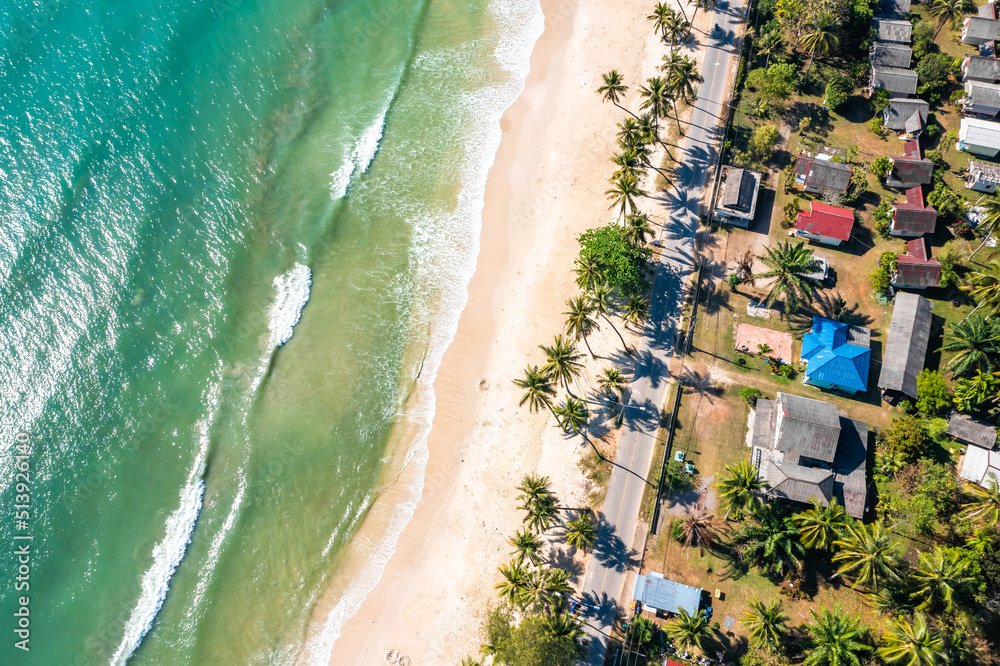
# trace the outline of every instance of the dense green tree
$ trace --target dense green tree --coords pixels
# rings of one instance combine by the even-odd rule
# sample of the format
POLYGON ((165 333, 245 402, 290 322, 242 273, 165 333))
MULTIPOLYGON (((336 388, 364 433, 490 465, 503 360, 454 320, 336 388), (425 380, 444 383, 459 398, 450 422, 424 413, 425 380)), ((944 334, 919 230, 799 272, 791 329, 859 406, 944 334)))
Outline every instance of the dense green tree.
POLYGON ((726 474, 715 484, 720 499, 727 511, 725 521, 732 515, 737 519, 741 518, 744 511, 749 510, 754 513, 761 507, 760 494, 768 487, 766 482, 760 478, 757 468, 748 461, 742 461, 732 466, 725 465, 726 474))
POLYGON ((751 643, 760 648, 772 651, 777 651, 782 647, 788 616, 783 612, 781 601, 776 599, 766 604, 755 597, 748 603, 748 610, 744 611, 744 616, 742 622, 743 627, 749 631, 751 643))
POLYGON ((795 66, 789 63, 773 63, 765 69, 759 69, 751 71, 747 79, 748 86, 758 94, 763 101, 774 106, 784 106, 793 95, 799 80, 799 71, 795 66))
POLYGON ((604 282, 610 287, 617 290, 620 295, 626 298, 644 293, 649 286, 644 274, 651 252, 648 247, 635 246, 630 243, 625 228, 619 225, 612 225, 589 230, 580 236, 579 241, 583 251, 588 251, 600 267, 604 282))
POLYGON ((818 269, 819 264, 813 255, 813 251, 802 242, 795 244, 786 241, 774 246, 766 246, 764 254, 758 255, 757 259, 764 264, 767 270, 752 275, 753 280, 771 280, 770 290, 765 300, 768 307, 772 307, 780 295, 784 297, 785 310, 790 313, 794 313, 802 301, 810 302, 818 285, 809 275, 818 269))
POLYGON ((949 352, 957 352, 957 355, 948 362, 946 369, 952 371, 957 378, 979 370, 990 373, 1000 370, 1000 317, 985 317, 977 313, 956 324, 945 335, 942 350, 949 352))
POLYGON ((912 461, 925 453, 927 444, 927 434, 920 420, 911 414, 894 418, 889 427, 879 433, 879 437, 883 440, 886 448, 891 451, 899 454, 907 461, 912 461))
POLYGON ((520 623, 516 623, 513 614, 507 608, 496 608, 486 617, 486 642, 481 649, 483 653, 494 657, 494 663, 510 666, 572 666, 586 654, 582 634, 578 631, 567 632, 564 627, 557 625, 549 615, 527 615, 520 623))
POLYGON ((848 524, 842 537, 834 542, 835 553, 832 559, 834 563, 842 563, 837 573, 851 575, 854 579, 853 587, 860 585, 877 591, 886 581, 898 579, 898 569, 899 559, 891 533, 880 520, 870 525, 859 523, 848 524))
POLYGON ((847 616, 838 605, 833 611, 822 607, 819 613, 810 608, 813 623, 807 627, 810 638, 810 644, 805 661, 806 666, 860 666, 860 657, 872 649, 862 641, 863 630, 860 624, 860 616, 847 616))
POLYGON ((830 109, 835 110, 846 102, 854 92, 855 86, 852 80, 845 76, 836 76, 829 81, 825 89, 826 102, 830 109))
POLYGON ((916 381, 918 394, 916 406, 919 411, 932 416, 948 412, 952 402, 947 383, 941 373, 928 369, 924 369, 919 374, 916 381))
POLYGON ((752 159, 758 161, 763 160, 773 154, 775 145, 780 137, 777 126, 764 124, 757 126, 753 131, 748 142, 748 150, 752 159))
POLYGON ((939 92, 947 85, 951 71, 951 59, 943 53, 931 53, 926 55, 916 64, 915 71, 924 91, 931 93, 939 92))
POLYGON ((812 508, 795 515, 793 519, 800 532, 800 540, 805 547, 810 548, 828 550, 844 529, 849 519, 844 507, 833 497, 825 508, 816 497, 811 498, 812 508))

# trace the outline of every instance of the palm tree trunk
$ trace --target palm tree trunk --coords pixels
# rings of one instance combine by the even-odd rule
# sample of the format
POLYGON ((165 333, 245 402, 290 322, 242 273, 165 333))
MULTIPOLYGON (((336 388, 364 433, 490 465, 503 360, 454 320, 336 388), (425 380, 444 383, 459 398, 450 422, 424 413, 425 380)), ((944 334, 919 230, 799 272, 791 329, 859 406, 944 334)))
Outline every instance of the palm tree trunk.
POLYGON ((984 305, 985 305, 986 301, 985 300, 976 305, 976 306, 967 316, 962 319, 960 323, 964 322, 967 319, 973 315, 984 305))
POLYGON ((627 108, 617 102, 613 102, 616 106, 627 113, 634 118, 634 119, 639 120, 639 118, 627 108))
POLYGON ((683 129, 679 120, 679 116, 675 99, 671 99, 671 104, 673 107, 675 114, 675 118, 677 125, 680 136, 684 134, 683 129))
POLYGON ((810 56, 808 65, 805 74, 803 78, 804 83, 808 78, 809 72, 813 63, 814 55, 814 49, 810 51, 810 56))
POLYGON ((631 356, 633 352, 629 348, 623 337, 611 321, 606 315, 602 314, 602 318, 609 324, 616 333, 620 339, 623 345, 624 349, 627 354, 631 356))
MULTIPOLYGON (((663 171, 656 167, 652 165, 652 163, 647 160, 645 163, 645 166, 652 169, 662 176, 667 183, 671 184, 670 178, 663 171)), ((668 149, 667 153, 671 160, 674 160, 668 149)))
POLYGON ((588 336, 584 335, 584 339, 586 347, 592 358, 592 359, 596 359, 597 357, 592 350, 589 344, 588 336))
POLYGON ((983 241, 970 256, 970 261, 974 257, 977 252, 989 241, 993 234, 987 234, 983 241))
MULTIPOLYGON (((680 10, 686 21, 688 21, 687 16, 682 3, 681 0, 678 0, 678 5, 680 10)), ((693 21, 689 21, 692 22, 693 24, 693 21)))

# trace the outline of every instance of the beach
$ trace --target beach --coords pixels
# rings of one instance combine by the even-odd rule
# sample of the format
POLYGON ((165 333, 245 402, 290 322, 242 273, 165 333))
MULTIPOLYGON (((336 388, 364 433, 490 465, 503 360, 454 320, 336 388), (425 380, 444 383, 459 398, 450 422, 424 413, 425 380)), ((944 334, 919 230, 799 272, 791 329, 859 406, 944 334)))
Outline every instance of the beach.
MULTIPOLYGON (((522 392, 510 382, 529 364, 540 364, 544 358, 537 346, 563 331, 565 301, 578 292, 572 271, 579 233, 614 220, 604 194, 613 166, 616 126, 626 114, 597 95, 602 73, 616 68, 630 87, 625 105, 637 109, 638 84, 654 74, 664 51, 646 18, 652 6, 647 1, 542 0, 546 26, 533 51, 525 89, 502 118, 503 137, 487 181, 478 261, 455 337, 444 356, 434 384, 436 405, 422 497, 378 583, 343 629, 331 655, 330 664, 382 664, 402 654, 413 664, 459 663, 464 656, 479 654, 481 618, 496 599, 497 566, 509 558, 507 539, 521 524, 514 487, 528 471, 548 476, 563 506, 584 506, 590 487, 577 463, 588 447, 580 437, 566 437, 546 413, 533 413, 518 404, 522 392)), ((589 339, 599 359, 588 358, 579 389, 590 393, 598 372, 620 357, 621 345, 616 333, 602 321, 602 328, 589 339)), ((573 584, 581 583, 583 559, 564 550, 557 560, 574 571, 573 584)), ((622 330, 631 345, 635 335, 622 330)))

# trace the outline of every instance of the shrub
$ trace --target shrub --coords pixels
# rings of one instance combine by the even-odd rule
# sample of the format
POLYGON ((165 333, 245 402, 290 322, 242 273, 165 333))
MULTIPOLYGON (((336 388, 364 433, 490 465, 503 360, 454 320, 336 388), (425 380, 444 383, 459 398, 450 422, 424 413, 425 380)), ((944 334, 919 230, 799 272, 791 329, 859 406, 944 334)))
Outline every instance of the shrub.
POLYGON ((896 271, 898 260, 896 254, 891 251, 886 251, 880 256, 876 270, 870 276, 873 291, 878 295, 889 295, 891 287, 891 281, 892 277, 896 271))
POLYGON ((909 414, 914 412, 915 408, 914 404, 911 400, 907 399, 902 399, 898 404, 899 409, 905 413, 909 414))
POLYGON ((880 182, 884 183, 892 168, 892 162, 888 156, 879 156, 871 164, 871 173, 877 177, 880 182))
POLYGON ((683 527, 681 520, 675 520, 671 525, 669 534, 671 538, 678 542, 683 542, 684 538, 683 527))
POLYGON ((739 390, 739 394, 751 407, 755 407, 758 399, 763 397, 763 393, 756 387, 745 387, 739 390))
POLYGON ((924 56, 917 64, 915 70, 924 92, 932 93, 939 92, 947 85, 952 67, 952 59, 941 53, 935 53, 924 56))
POLYGON ((880 112, 884 110, 888 107, 890 99, 890 95, 888 91, 883 88, 876 88, 869 99, 870 106, 873 112, 880 112))
POLYGON ((754 160, 763 160, 773 154, 774 148, 779 138, 779 134, 777 126, 773 125, 760 125, 754 129, 748 144, 748 149, 751 156, 754 160))
POLYGON ((825 92, 827 105, 830 109, 835 110, 846 102, 854 92, 855 87, 853 81, 845 76, 836 76, 827 84, 825 92))
POLYGON ((786 194, 790 193, 795 182, 794 162, 782 169, 782 182, 783 192, 786 194))
POLYGON ((882 236, 888 238, 890 234, 890 228, 892 219, 891 214, 891 210, 892 204, 888 201, 882 201, 873 213, 873 217, 875 229, 882 236))
POLYGON ((916 404, 917 409, 926 414, 933 416, 941 414, 951 406, 951 398, 946 381, 940 373, 924 368, 917 377, 917 384, 918 398, 916 404))
POLYGON ((968 203, 963 197, 955 192, 945 184, 943 180, 939 180, 935 185, 934 189, 927 195, 927 203, 938 211, 939 216, 947 219, 956 220, 963 218, 968 208, 968 203))
POLYGON ((735 273, 732 273, 728 276, 727 281, 731 289, 735 289, 737 287, 742 284, 742 280, 739 275, 735 273))
POLYGON ((907 415, 893 420, 888 429, 879 433, 879 437, 883 440, 886 447, 889 451, 900 454, 906 461, 913 461, 922 455, 925 451, 927 440, 926 434, 920 421, 915 416, 907 415))
POLYGON ((782 227, 787 229, 793 227, 796 221, 801 208, 799 206, 800 198, 795 196, 792 201, 785 205, 783 209, 784 217, 782 221, 782 227))
POLYGON ((914 59, 919 63, 928 53, 932 45, 934 37, 934 29, 930 23, 922 21, 916 24, 913 29, 911 39, 914 59))
POLYGON ((610 286, 626 297, 643 293, 649 286, 644 274, 651 251, 648 247, 633 245, 626 236, 626 228, 620 225, 610 225, 589 230, 580 236, 579 241, 582 248, 594 252, 598 262, 604 269, 604 276, 610 286))
POLYGON ((953 91, 949 99, 950 104, 959 106, 966 97, 966 91, 962 88, 953 91))
POLYGON ((887 137, 889 133, 887 129, 884 126, 883 121, 881 116, 876 116, 868 121, 868 127, 873 133, 883 139, 887 137))

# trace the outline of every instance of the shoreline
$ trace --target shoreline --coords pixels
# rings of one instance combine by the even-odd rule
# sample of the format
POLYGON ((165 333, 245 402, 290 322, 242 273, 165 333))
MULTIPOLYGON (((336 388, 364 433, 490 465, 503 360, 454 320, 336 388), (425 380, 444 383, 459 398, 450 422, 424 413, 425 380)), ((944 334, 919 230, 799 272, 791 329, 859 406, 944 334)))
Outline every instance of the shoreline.
MULTIPOLYGON (((613 68, 628 72, 633 84, 652 74, 657 64, 643 61, 648 39, 625 45, 629 30, 646 18, 645 3, 629 0, 624 7, 607 7, 594 0, 541 0, 546 25, 530 56, 530 69, 520 96, 502 115, 500 145, 487 177, 478 259, 454 339, 445 352, 434 381, 435 414, 427 445, 429 454, 420 500, 379 580, 355 614, 345 622, 331 653, 330 664, 381 664, 389 653, 408 656, 412 664, 455 663, 478 652, 480 618, 495 598, 496 566, 508 556, 506 537, 520 525, 513 489, 526 471, 537 471, 551 477, 554 490, 567 501, 584 503, 590 488, 577 462, 587 445, 565 437, 542 415, 517 408, 521 393, 509 382, 526 364, 540 361, 536 346, 561 330, 563 302, 576 292, 571 270, 577 247, 575 235, 612 219, 603 195, 620 112, 595 94, 601 72, 613 68)), ((618 345, 617 335, 607 327, 591 336, 591 346, 611 356, 618 345)), ((606 356, 599 367, 588 361, 588 377, 610 362, 606 356)))

